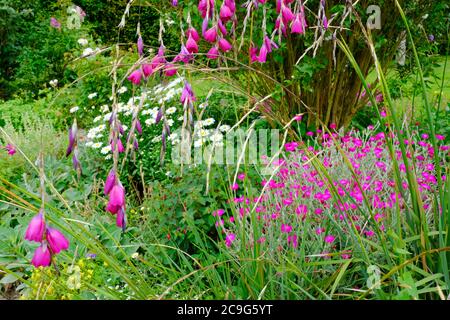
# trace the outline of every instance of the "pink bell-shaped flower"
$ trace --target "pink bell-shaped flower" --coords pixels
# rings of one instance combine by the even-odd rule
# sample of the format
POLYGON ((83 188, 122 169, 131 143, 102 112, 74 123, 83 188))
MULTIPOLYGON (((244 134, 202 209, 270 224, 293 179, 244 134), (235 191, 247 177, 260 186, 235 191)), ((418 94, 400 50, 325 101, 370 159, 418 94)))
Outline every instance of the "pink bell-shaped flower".
POLYGON ((53 253, 56 254, 63 250, 67 250, 69 246, 69 242, 67 239, 59 230, 48 227, 47 228, 47 232, 46 237, 50 248, 53 253))
POLYGON ((41 209, 37 215, 32 218, 27 228, 25 235, 25 239, 29 241, 41 242, 42 241, 45 229, 45 223, 43 215, 43 210, 41 209))
POLYGON ((41 266, 45 267, 50 265, 51 263, 51 253, 49 249, 45 243, 42 244, 36 249, 33 257, 31 263, 37 268, 41 266))

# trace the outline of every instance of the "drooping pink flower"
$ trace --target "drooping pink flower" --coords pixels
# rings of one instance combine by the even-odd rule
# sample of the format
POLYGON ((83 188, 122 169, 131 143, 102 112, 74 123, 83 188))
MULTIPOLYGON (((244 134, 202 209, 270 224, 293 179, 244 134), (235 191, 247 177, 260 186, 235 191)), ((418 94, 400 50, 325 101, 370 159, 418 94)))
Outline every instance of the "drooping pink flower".
POLYGON ((46 238, 47 240, 49 245, 52 252, 52 253, 56 254, 63 250, 67 250, 69 246, 69 242, 66 238, 59 230, 48 227, 47 228, 46 238))
POLYGON ((185 80, 185 85, 182 92, 180 100, 182 101, 180 102, 184 104, 187 103, 192 103, 192 101, 196 101, 196 98, 192 89, 191 85, 186 81, 185 80))
POLYGON ((232 46, 225 38, 221 38, 218 43, 220 49, 224 52, 229 52, 227 51, 231 50, 232 46))
POLYGON ((136 123, 135 128, 138 133, 141 134, 142 134, 142 127, 140 122, 138 118, 136 121, 136 123))
POLYGON ((124 230, 125 230, 126 226, 126 215, 124 207, 122 207, 118 210, 116 220, 116 225, 124 230))
POLYGON ((177 67, 173 64, 169 63, 167 63, 164 68, 164 72, 165 76, 169 77, 175 75, 177 71, 177 67))
POLYGON ((285 5, 282 5, 281 14, 282 12, 283 23, 284 21, 286 25, 288 23, 293 20, 294 20, 294 15, 289 7, 285 5))
POLYGON ((142 76, 142 73, 140 69, 133 71, 127 79, 133 83, 133 84, 138 85, 140 84, 142 76))
POLYGON ((230 20, 233 15, 233 14, 229 7, 224 3, 223 3, 221 7, 219 15, 221 20, 225 23, 230 20))
POLYGON ((144 76, 144 78, 146 78, 150 76, 153 72, 153 70, 150 64, 145 64, 147 63, 143 64, 142 65, 142 69, 144 76))
POLYGON ((29 241, 42 242, 46 224, 45 223, 43 214, 43 210, 41 209, 37 215, 33 217, 29 223, 24 238, 29 241))
POLYGON ((56 18, 52 17, 50 19, 50 25, 54 28, 59 28, 57 29, 61 28, 61 24, 56 18))
POLYGON ((208 50, 207 55, 206 55, 208 59, 217 59, 219 56, 219 50, 215 46, 208 50))
POLYGON ((228 33, 226 27, 219 18, 217 25, 219 29, 223 36, 226 36, 228 33))
POLYGON ((31 262, 36 268, 41 267, 39 266, 45 267, 49 266, 51 263, 51 254, 49 249, 45 243, 42 244, 36 249, 33 257, 31 262))
POLYGON ((239 187, 238 183, 234 183, 231 187, 232 190, 235 191, 239 189, 239 187))
POLYGON ((302 21, 300 17, 300 14, 297 14, 296 17, 293 22, 291 28, 291 33, 296 34, 304 34, 305 31, 304 28, 302 21))
POLYGON ((104 194, 107 195, 108 195, 115 184, 116 182, 116 175, 114 169, 111 169, 106 179, 104 189, 104 194))
POLYGON ((125 205, 125 191, 123 187, 119 184, 117 184, 113 186, 109 195, 109 204, 112 206, 121 207, 125 205))
POLYGON ((178 5, 178 0, 172 0, 171 2, 172 6, 177 7, 178 5))
POLYGON ((213 26, 204 33, 204 38, 207 42, 214 43, 216 41, 217 37, 217 32, 216 27, 213 26))
POLYGON ((198 47, 197 42, 193 39, 192 35, 190 35, 186 43, 186 48, 190 54, 199 52, 198 51, 198 47))
POLYGON ((246 173, 242 173, 238 174, 237 178, 242 181, 244 180, 246 175, 244 174, 246 173))
POLYGON ((191 38, 196 42, 198 42, 200 38, 198 33, 196 29, 194 27, 190 27, 186 32, 186 35, 189 39, 189 37, 193 37, 191 38))
POLYGON ((258 61, 258 54, 257 56, 258 49, 257 47, 251 46, 249 50, 250 58, 252 63, 258 61))
POLYGON ((259 63, 265 63, 267 61, 267 57, 268 49, 265 43, 264 42, 260 49, 259 54, 257 58, 259 63))

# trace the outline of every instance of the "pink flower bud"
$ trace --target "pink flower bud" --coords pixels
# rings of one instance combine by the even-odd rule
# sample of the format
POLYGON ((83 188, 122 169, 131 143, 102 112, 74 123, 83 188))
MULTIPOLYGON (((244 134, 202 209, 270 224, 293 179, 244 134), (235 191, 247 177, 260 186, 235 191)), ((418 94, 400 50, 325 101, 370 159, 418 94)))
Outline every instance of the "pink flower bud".
POLYGON ((104 194, 106 195, 110 193, 111 190, 115 184, 116 180, 116 175, 114 169, 111 169, 109 173, 105 182, 104 190, 104 194))
POLYGON ((48 227, 47 228, 47 232, 46 237, 51 250, 54 254, 56 254, 63 250, 67 250, 69 246, 69 242, 65 237, 59 230, 48 227))
POLYGON ((140 35, 137 41, 137 47, 139 56, 142 56, 143 55, 144 45, 143 40, 141 36, 140 35))
POLYGON ((50 265, 51 263, 51 254, 45 243, 44 243, 36 249, 33 257, 31 262, 36 268, 41 266, 45 267, 50 265))
POLYGON ((42 241, 45 229, 45 223, 43 215, 43 209, 41 209, 37 215, 32 218, 27 228, 25 235, 25 239, 29 241, 41 242, 42 241))

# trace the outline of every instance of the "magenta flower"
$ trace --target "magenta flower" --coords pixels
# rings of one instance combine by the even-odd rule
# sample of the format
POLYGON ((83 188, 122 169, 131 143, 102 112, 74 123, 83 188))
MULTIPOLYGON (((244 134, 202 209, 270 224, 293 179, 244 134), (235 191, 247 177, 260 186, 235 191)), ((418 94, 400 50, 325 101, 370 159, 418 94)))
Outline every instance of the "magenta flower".
POLYGON ((436 139, 441 141, 445 140, 445 136, 444 135, 436 134, 436 139))
POLYGON ((219 18, 218 23, 217 25, 223 36, 226 36, 228 32, 227 31, 226 26, 222 23, 222 19, 221 21, 219 18))
POLYGON ((210 29, 206 30, 206 31, 203 36, 204 36, 204 38, 207 42, 214 43, 216 41, 217 37, 217 32, 216 27, 211 27, 210 29))
POLYGON ((237 178, 242 181, 245 179, 245 173, 242 173, 238 174, 237 178))
POLYGON ((233 14, 229 7, 224 3, 222 4, 220 11, 220 19, 225 23, 230 20, 233 14))
POLYGON ((265 43, 264 42, 260 49, 259 54, 257 58, 259 63, 265 63, 267 59, 268 48, 267 47, 265 43))
POLYGON ((231 187, 232 191, 233 189, 234 191, 239 189, 239 187, 238 183, 234 183, 231 187))
POLYGON ((104 194, 107 195, 109 194, 116 182, 116 175, 114 169, 111 169, 106 179, 104 189, 104 194))
POLYGON ((37 215, 32 218, 27 228, 24 238, 29 241, 41 242, 43 238, 44 233, 46 224, 45 223, 43 214, 43 210, 41 209, 37 215))
POLYGON ((142 70, 145 78, 149 77, 153 72, 153 70, 150 64, 143 64, 142 66, 142 70))
POLYGON ((212 47, 207 53, 207 55, 206 55, 208 59, 217 59, 219 56, 219 52, 217 48, 218 47, 212 47))
POLYGON ((293 248, 297 248, 298 246, 298 239, 297 235, 291 235, 287 237, 287 242, 289 246, 290 244, 293 248))
POLYGON ((50 19, 50 25, 55 28, 61 28, 61 24, 56 18, 52 17, 50 19))
POLYGON ((198 33, 196 29, 192 27, 191 27, 186 31, 186 35, 189 39, 189 37, 193 37, 191 38, 196 42, 198 42, 200 38, 198 33))
POLYGON ((291 33, 301 34, 305 33, 303 32, 305 31, 299 14, 297 14, 296 17, 293 22, 291 28, 291 33))
POLYGON ((143 40, 141 36, 140 35, 137 41, 137 47, 139 56, 142 56, 143 55, 144 45, 143 40))
POLYGON ((12 144, 9 144, 4 147, 7 152, 10 156, 12 156, 16 153, 16 149, 15 148, 12 144))
POLYGON ((138 119, 136 122, 136 127, 135 125, 136 131, 140 134, 142 134, 143 130, 142 132, 142 127, 140 122, 138 119))
POLYGON ((178 4, 178 0, 172 0, 171 2, 172 6, 176 7, 178 4))
POLYGON ((294 20, 295 17, 291 10, 288 6, 283 5, 282 8, 281 13, 282 11, 282 16, 283 20, 285 23, 286 24, 293 20, 294 20))
POLYGON ((292 226, 284 224, 282 224, 281 227, 281 232, 284 233, 290 233, 292 230, 292 226))
POLYGON ((124 230, 125 230, 126 226, 126 214, 123 206, 118 210, 116 220, 116 225, 124 230))
POLYGON ((75 121, 70 129, 69 127, 69 143, 68 147, 66 151, 66 157, 67 157, 72 153, 75 146, 77 131, 77 125, 75 121))
POLYGON ((250 58, 252 63, 258 61, 258 54, 257 56, 258 48, 253 46, 252 47, 251 46, 249 50, 250 58))
POLYGON ((225 241, 227 247, 231 247, 232 244, 235 240, 236 239, 236 235, 232 233, 231 233, 227 235, 225 241))
POLYGON ((220 49, 224 52, 229 52, 227 51, 231 50, 232 46, 226 39, 222 38, 221 38, 218 43, 220 49))
POLYGON ((335 238, 333 235, 326 235, 324 239, 326 243, 330 243, 334 242, 335 238))
POLYGON ((110 194, 109 195, 109 204, 113 206, 120 207, 124 206, 125 204, 125 191, 123 187, 119 184, 116 184, 111 190, 110 194))
POLYGON ((140 84, 142 76, 142 72, 139 70, 134 70, 127 79, 133 83, 133 84, 138 85, 140 84))
POLYGON ((56 254, 63 250, 67 250, 69 246, 69 242, 65 237, 59 230, 48 227, 47 228, 46 238, 50 247, 52 253, 56 254))
POLYGON ((187 81, 185 81, 185 85, 182 92, 180 100, 182 101, 180 102, 184 104, 187 103, 191 103, 196 100, 196 98, 193 91, 191 86, 190 85, 187 81))
POLYGON ((164 68, 164 72, 165 76, 169 77, 175 75, 177 71, 177 67, 173 64, 169 63, 167 63, 164 68))
POLYGON ((51 253, 46 244, 44 243, 36 249, 33 257, 31 263, 37 268, 41 266, 45 267, 50 265, 51 263, 51 253))
POLYGON ((192 35, 190 35, 186 43, 186 48, 190 54, 199 52, 198 51, 198 47, 197 42, 193 39, 192 35))

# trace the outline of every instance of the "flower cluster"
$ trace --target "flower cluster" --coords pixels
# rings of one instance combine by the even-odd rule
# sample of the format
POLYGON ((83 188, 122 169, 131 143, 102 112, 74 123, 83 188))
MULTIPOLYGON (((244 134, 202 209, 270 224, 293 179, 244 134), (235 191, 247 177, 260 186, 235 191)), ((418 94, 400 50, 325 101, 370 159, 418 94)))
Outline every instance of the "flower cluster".
POLYGON ((25 235, 25 240, 37 242, 42 244, 36 249, 31 262, 36 268, 41 266, 45 267, 50 265, 52 260, 52 256, 59 253, 63 250, 67 250, 69 246, 69 242, 59 230, 49 227, 45 222, 43 209, 41 209, 37 215, 33 217, 28 226, 25 235))
MULTIPOLYGON (((412 170, 417 177, 418 189, 425 214, 429 217, 433 216, 434 196, 437 191, 438 177, 433 158, 435 153, 428 134, 413 133, 413 138, 405 141, 407 163, 404 164, 399 139, 392 133, 377 132, 373 126, 361 132, 353 130, 345 134, 339 133, 332 129, 330 134, 321 130, 311 133, 315 138, 311 146, 302 141, 285 143, 286 158, 275 161, 271 164, 265 159, 267 165, 273 168, 273 178, 261 181, 262 192, 257 196, 249 197, 240 180, 230 187, 237 195, 229 201, 236 209, 236 214, 227 218, 223 210, 212 213, 219 219, 217 224, 226 235, 225 244, 228 248, 239 239, 237 234, 254 213, 259 224, 258 228, 247 230, 251 244, 271 242, 281 249, 296 248, 302 240, 307 245, 313 243, 318 245, 309 248, 309 252, 322 251, 317 253, 327 257, 333 251, 345 258, 351 257, 351 251, 346 246, 349 237, 341 236, 353 232, 376 242, 377 235, 386 231, 397 222, 395 207, 402 218, 412 206, 407 177, 407 170, 412 170), (395 162, 391 158, 387 144, 388 139, 392 139, 394 146, 394 157, 398 164, 401 181, 399 186, 394 177, 395 162), (327 171, 331 181, 321 173, 317 166, 323 166, 327 171), (253 230, 259 230, 260 234, 253 234, 253 230)), ((450 145, 440 145, 438 150, 441 168, 445 168, 448 164, 450 145)), ((445 138, 439 134, 436 138, 440 143, 445 138)), ((446 181, 446 174, 441 174, 441 180, 446 181)), ((241 175, 242 181, 247 178, 241 175)))

